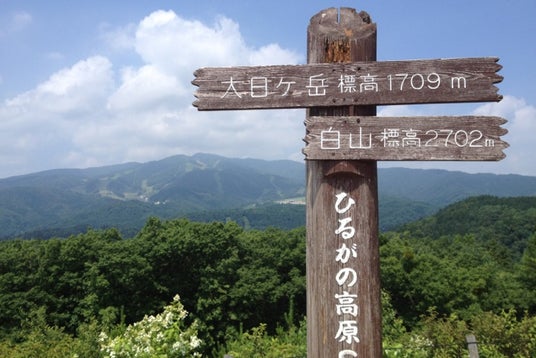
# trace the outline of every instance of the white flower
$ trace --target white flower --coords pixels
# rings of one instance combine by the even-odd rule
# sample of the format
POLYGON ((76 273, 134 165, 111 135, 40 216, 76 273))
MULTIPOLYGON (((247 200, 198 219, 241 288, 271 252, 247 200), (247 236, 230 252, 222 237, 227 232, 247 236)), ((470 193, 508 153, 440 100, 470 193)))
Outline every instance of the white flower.
POLYGON ((197 336, 196 322, 182 331, 180 323, 188 314, 180 301, 180 297, 176 294, 171 304, 165 307, 163 312, 155 316, 146 316, 140 321, 128 326, 123 335, 110 339, 103 331, 99 336, 99 341, 101 344, 101 351, 106 357, 113 358, 117 356, 151 357, 157 354, 165 356, 172 353, 178 353, 195 357, 202 357, 195 350, 199 348, 202 342, 197 336))

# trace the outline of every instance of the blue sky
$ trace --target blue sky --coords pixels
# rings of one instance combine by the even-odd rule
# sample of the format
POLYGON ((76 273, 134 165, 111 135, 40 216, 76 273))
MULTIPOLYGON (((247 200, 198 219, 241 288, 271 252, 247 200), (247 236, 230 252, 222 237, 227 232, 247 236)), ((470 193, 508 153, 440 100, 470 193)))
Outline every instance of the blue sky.
POLYGON ((311 16, 328 7, 349 7, 367 11, 378 26, 378 60, 424 59, 491 56, 500 58, 504 81, 498 85, 504 100, 498 103, 425 105, 379 107, 379 115, 498 115, 507 119, 507 158, 499 162, 382 162, 380 166, 400 166, 497 173, 511 173, 536 176, 536 158, 534 147, 536 136, 536 46, 534 42, 536 31, 536 0, 479 0, 425 1, 407 0, 319 1, 315 0, 254 2, 219 0, 177 1, 0 1, 0 178, 56 168, 90 167, 133 161, 144 162, 172 155, 204 152, 236 157, 303 160, 304 110, 197 112, 191 105, 195 88, 190 84, 196 67, 219 66, 306 63, 306 29, 311 16))

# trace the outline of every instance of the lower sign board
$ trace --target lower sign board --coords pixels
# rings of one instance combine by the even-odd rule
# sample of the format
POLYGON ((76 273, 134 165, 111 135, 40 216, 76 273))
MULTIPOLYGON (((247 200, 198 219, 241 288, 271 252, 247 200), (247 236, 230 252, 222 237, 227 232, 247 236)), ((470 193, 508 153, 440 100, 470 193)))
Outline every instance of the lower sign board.
POLYGON ((508 131, 500 126, 506 122, 504 118, 488 116, 452 116, 418 117, 322 117, 308 117, 305 122, 306 128, 305 147, 303 151, 307 160, 376 160, 393 161, 397 160, 448 161, 498 161, 505 157, 503 150, 510 146, 499 137, 508 131))

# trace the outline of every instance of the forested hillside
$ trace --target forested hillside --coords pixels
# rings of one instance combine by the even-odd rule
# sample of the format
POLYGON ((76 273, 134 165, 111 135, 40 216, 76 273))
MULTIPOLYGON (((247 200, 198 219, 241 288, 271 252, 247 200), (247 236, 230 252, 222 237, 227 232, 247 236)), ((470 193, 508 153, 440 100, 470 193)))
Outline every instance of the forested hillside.
POLYGON ((495 245, 499 248, 508 248, 507 252, 517 258, 521 257, 526 248, 527 240, 536 228, 536 197, 501 198, 490 196, 478 196, 461 201, 438 211, 435 215, 403 226, 399 231, 409 231, 413 237, 438 239, 448 235, 470 235, 480 243, 485 243, 490 246, 495 245))
POLYGON ((19 236, 42 237, 54 232, 79 233, 81 228, 116 228, 129 237, 134 236, 150 216, 173 218, 206 211, 221 211, 227 209, 244 208, 253 204, 273 203, 280 200, 304 195, 303 172, 303 164, 289 161, 266 161, 250 159, 234 159, 205 154, 190 156, 179 155, 147 163, 132 163, 88 169, 58 169, 0 180, 0 238, 11 238, 19 236))
MULTIPOLYGON (((190 315, 154 332, 156 338, 181 330, 202 340, 192 339, 190 348, 210 357, 220 357, 227 352, 236 357, 252 357, 255 352, 268 350, 273 357, 305 357, 305 228, 283 230, 279 229, 247 230, 233 222, 198 223, 183 219, 165 221, 151 217, 133 239, 123 239, 117 230, 91 231, 74 236, 44 240, 9 240, 0 243, 0 356, 27 357, 31 355, 69 357, 75 352, 81 357, 100 357, 114 349, 123 350, 142 339, 142 327, 152 327, 170 311, 181 312, 174 300, 176 294, 190 315), (142 318, 149 314, 155 315, 153 319, 142 318)), ((536 345, 536 198, 518 198, 476 197, 454 204, 419 223, 409 224, 398 231, 381 234, 381 266, 383 293, 383 324, 385 357, 466 357, 465 334, 475 333, 482 357, 530 357, 536 345)), ((158 347, 163 352, 168 346, 162 342, 158 347)))
MULTIPOLYGON (((99 229, 117 228, 124 237, 132 238, 141 229, 149 217, 155 216, 164 219, 173 219, 181 217, 209 222, 215 220, 233 220, 245 228, 264 229, 270 226, 286 229, 304 226, 304 208, 299 206, 277 206, 278 203, 305 202, 305 163, 286 160, 275 161, 229 158, 207 154, 196 154, 192 156, 179 155, 145 163, 132 163, 85 169, 60 169, 0 179, 0 240, 20 237, 45 239, 56 236, 67 236, 84 232, 89 228, 99 229), (278 212, 289 213, 286 217, 278 212)), ((378 173, 380 224, 381 231, 391 230, 403 224, 430 215, 445 206, 468 197, 485 194, 501 197, 536 196, 536 177, 513 175, 471 174, 441 170, 422 170, 398 168, 380 168, 378 173)))

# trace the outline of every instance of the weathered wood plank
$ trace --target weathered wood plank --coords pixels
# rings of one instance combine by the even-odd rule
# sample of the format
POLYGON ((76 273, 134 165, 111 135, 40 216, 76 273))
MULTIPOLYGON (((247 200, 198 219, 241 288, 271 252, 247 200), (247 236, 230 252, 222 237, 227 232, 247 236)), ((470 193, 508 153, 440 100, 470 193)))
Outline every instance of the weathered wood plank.
POLYGON ((497 73, 502 67, 494 56, 482 58, 468 58, 398 61, 338 63, 297 65, 239 67, 201 68, 194 72, 196 78, 191 82, 199 87, 195 95, 198 99, 192 104, 200 110, 267 109, 272 108, 290 108, 322 106, 377 105, 402 104, 498 101, 502 98, 494 84, 503 80, 497 73))
MULTIPOLYGON (((382 354, 378 219, 377 166, 375 161, 345 161, 331 160, 325 161, 307 160, 306 165, 307 191, 306 198, 307 256, 307 358, 344 357, 356 357, 379 358, 382 354)), ((312 17, 307 32, 307 54, 309 63, 364 61, 376 61, 376 26, 365 12, 358 13, 353 9, 341 8, 340 12, 332 8, 320 12, 312 17)), ((314 107, 307 110, 307 116, 317 115, 326 116, 361 115, 372 116, 376 114, 376 106, 340 106, 314 107)))
POLYGON ((445 117, 308 117, 305 122, 307 133, 305 139, 306 145, 303 151, 307 160, 382 160, 389 161, 402 160, 425 161, 498 161, 505 157, 503 150, 508 147, 507 143, 501 140, 500 136, 505 135, 508 131, 500 126, 507 121, 501 117, 478 116, 467 116, 445 117))

